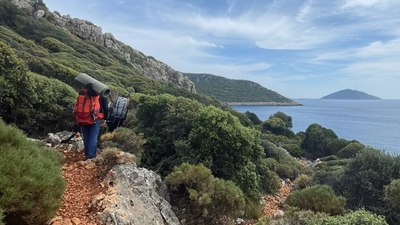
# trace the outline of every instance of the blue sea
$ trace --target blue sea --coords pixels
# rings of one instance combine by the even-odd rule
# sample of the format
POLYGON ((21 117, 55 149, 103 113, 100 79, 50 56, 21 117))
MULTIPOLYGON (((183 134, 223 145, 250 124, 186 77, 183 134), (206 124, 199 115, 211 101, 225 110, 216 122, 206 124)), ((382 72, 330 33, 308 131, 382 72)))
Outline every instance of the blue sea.
POLYGON ((316 123, 326 128, 332 129, 339 137, 349 140, 357 140, 366 145, 394 154, 400 154, 400 100, 342 100, 302 99, 297 101, 304 106, 232 106, 232 108, 240 112, 244 112, 249 111, 255 113, 263 122, 276 112, 280 111, 292 117, 293 125, 292 131, 296 132, 305 131, 310 124, 316 123))

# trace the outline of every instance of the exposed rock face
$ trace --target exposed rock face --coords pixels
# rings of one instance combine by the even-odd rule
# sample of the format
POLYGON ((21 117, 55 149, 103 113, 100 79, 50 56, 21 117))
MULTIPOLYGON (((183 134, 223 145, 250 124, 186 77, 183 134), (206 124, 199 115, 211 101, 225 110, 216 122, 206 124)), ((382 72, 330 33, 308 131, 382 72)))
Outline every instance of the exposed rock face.
POLYGON ((35 11, 34 16, 36 19, 43 18, 41 17, 45 16, 46 12, 44 10, 38 9, 40 10, 35 11))
POLYGON ((76 18, 73 18, 68 15, 61 15, 57 12, 51 12, 43 10, 44 6, 38 8, 38 0, 11 0, 20 8, 28 9, 36 19, 42 18, 44 16, 48 13, 53 15, 57 24, 61 27, 64 28, 73 34, 83 39, 91 40, 105 47, 113 50, 119 53, 126 61, 130 63, 138 69, 142 71, 143 75, 162 82, 171 83, 182 88, 184 88, 194 93, 196 92, 194 83, 188 79, 189 78, 180 72, 174 70, 167 65, 151 57, 146 56, 142 53, 119 41, 110 33, 103 33, 102 28, 88 21, 76 18))
POLYGON ((100 201, 96 203, 101 205, 105 209, 98 215, 102 222, 107 225, 162 225, 166 224, 171 225, 179 225, 180 223, 167 200, 169 199, 167 189, 160 176, 153 172, 143 168, 138 168, 132 163, 130 164, 121 164, 114 166, 107 175, 104 181, 109 186, 109 190, 106 196, 101 196, 100 201))
POLYGON ((102 28, 88 21, 76 18, 72 18, 68 15, 61 15, 57 12, 52 13, 46 10, 43 10, 44 7, 38 7, 38 0, 12 0, 12 2, 20 8, 24 8, 31 12, 35 19, 43 18, 47 13, 53 15, 57 23, 60 27, 64 28, 73 34, 83 39, 91 40, 105 47, 113 50, 119 53, 126 61, 130 63, 138 69, 142 71, 143 75, 162 82, 171 83, 182 88, 184 88, 194 93, 196 92, 194 83, 179 71, 176 71, 167 65, 151 57, 146 56, 142 53, 119 41, 110 33, 102 33, 102 28))
POLYGON ((12 0, 12 2, 20 8, 28 9, 28 10, 32 12, 34 9, 33 5, 34 5, 36 1, 30 0, 12 0))

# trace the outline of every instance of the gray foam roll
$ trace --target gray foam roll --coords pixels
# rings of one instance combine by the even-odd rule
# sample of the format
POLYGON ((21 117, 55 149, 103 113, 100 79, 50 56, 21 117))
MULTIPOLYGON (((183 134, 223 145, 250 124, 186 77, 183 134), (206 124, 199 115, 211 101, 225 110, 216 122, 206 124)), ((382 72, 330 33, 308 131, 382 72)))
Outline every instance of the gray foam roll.
POLYGON ((80 73, 75 79, 76 80, 85 86, 90 83, 93 85, 93 90, 95 90, 98 94, 104 96, 102 97, 107 97, 110 93, 111 92, 109 87, 97 80, 84 73, 80 73))

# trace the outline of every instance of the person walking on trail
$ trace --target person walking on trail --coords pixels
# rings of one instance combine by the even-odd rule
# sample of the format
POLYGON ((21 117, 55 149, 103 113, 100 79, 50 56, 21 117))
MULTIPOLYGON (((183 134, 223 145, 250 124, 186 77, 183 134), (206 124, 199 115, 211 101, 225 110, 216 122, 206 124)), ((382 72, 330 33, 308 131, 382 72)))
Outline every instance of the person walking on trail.
POLYGON ((100 127, 104 125, 107 118, 108 112, 108 102, 107 98, 100 95, 92 89, 92 84, 88 83, 85 88, 80 91, 78 96, 74 104, 74 112, 75 122, 81 127, 81 131, 83 136, 84 148, 85 157, 87 160, 96 157, 97 151, 97 146, 98 138, 100 127))

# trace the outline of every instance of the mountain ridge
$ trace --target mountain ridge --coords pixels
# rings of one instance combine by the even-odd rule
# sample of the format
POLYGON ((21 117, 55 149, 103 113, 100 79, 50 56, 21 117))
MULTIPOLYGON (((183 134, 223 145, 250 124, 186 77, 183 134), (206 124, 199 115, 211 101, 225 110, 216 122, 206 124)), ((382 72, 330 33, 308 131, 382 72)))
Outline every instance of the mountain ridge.
POLYGON ((131 65, 141 72, 144 76, 166 83, 170 83, 182 88, 186 89, 192 93, 196 93, 194 84, 185 76, 180 72, 173 69, 169 66, 151 56, 147 56, 141 52, 131 47, 116 39, 112 33, 103 33, 102 28, 89 21, 72 17, 68 15, 61 15, 58 11, 51 12, 42 1, 34 0, 11 0, 11 2, 21 9, 27 10, 33 17, 32 19, 39 20, 43 18, 48 18, 52 20, 55 25, 82 39, 92 41, 106 48, 116 52, 131 65))
POLYGON ((276 92, 264 87, 256 82, 245 80, 238 80, 226 78, 225 77, 211 74, 207 74, 185 73, 195 85, 198 92, 204 94, 214 97, 217 99, 230 105, 300 105, 300 104, 291 99, 283 96, 276 92))

